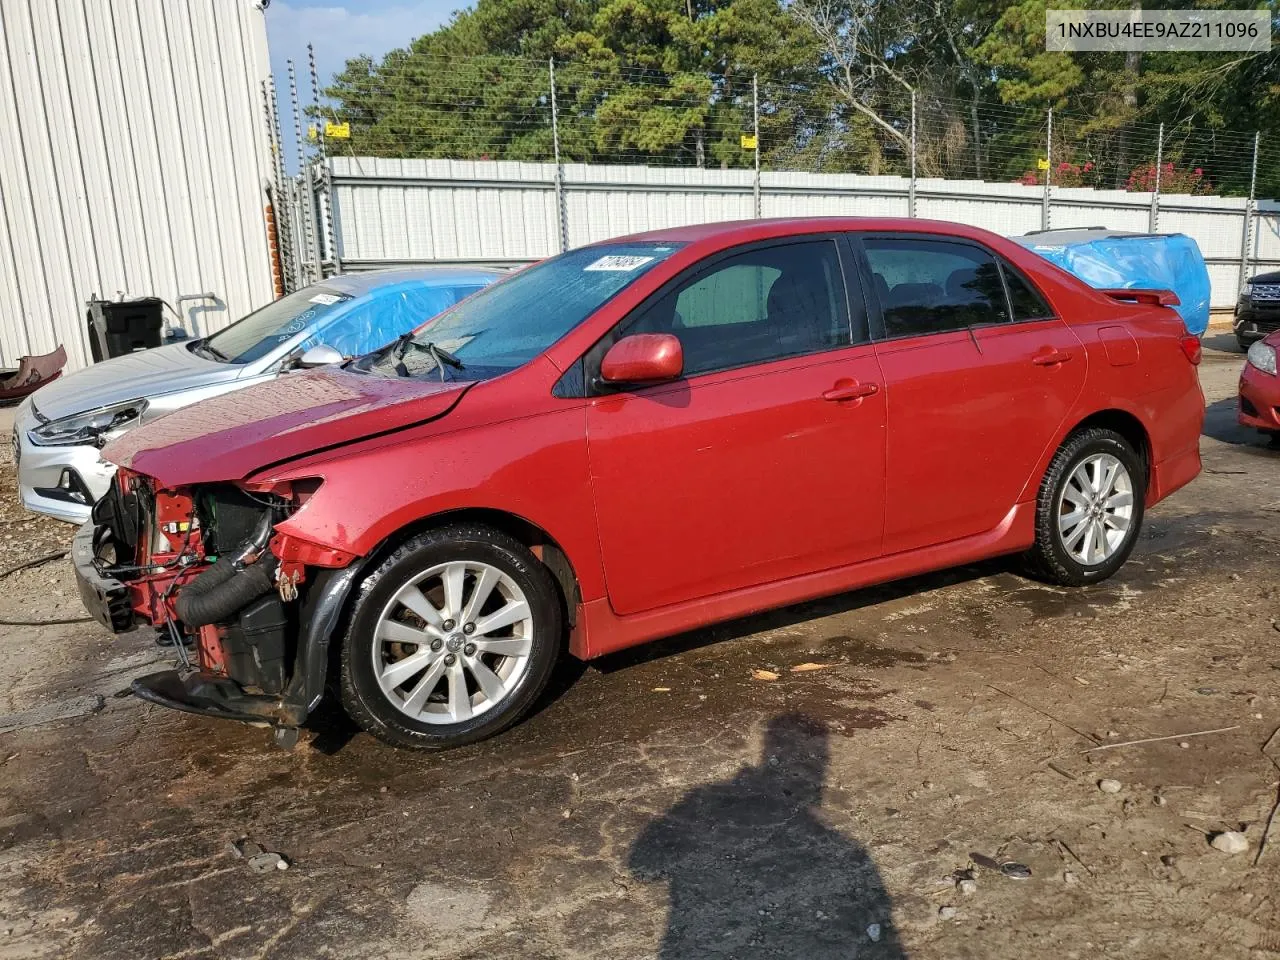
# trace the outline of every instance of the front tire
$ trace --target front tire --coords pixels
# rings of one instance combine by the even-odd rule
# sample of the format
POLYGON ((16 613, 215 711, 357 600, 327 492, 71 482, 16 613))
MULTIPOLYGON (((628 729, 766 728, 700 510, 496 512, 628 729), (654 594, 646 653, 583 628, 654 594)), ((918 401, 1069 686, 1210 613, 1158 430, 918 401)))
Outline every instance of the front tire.
POLYGON ((1036 541, 1027 558, 1031 572, 1042 579, 1065 586, 1081 586, 1106 580, 1123 565, 1134 547, 1144 514, 1146 471, 1140 456, 1123 436, 1108 429, 1088 428, 1069 435, 1055 455, 1042 482, 1036 505, 1036 541))
POLYGON ((558 591, 548 570, 519 541, 497 530, 477 524, 456 524, 420 533, 396 549, 360 586, 341 654, 341 698, 344 709, 362 729, 392 745, 425 750, 449 749, 484 739, 505 729, 523 716, 544 690, 563 646, 563 621, 558 591))

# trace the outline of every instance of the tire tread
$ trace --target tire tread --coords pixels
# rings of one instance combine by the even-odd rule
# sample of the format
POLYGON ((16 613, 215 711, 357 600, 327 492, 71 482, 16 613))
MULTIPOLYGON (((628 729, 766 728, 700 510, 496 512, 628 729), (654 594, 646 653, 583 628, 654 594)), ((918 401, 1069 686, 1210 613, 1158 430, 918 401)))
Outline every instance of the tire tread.
POLYGON ((1070 433, 1056 452, 1045 473, 1037 496, 1035 522, 1035 544, 1023 559, 1026 572, 1033 578, 1064 586, 1082 586, 1106 580, 1125 562, 1137 539, 1143 517, 1147 476, 1140 457, 1126 439, 1114 430, 1098 427, 1087 427, 1070 433), (1051 547, 1057 536, 1056 491, 1069 466, 1089 448, 1108 444, 1118 448, 1129 469, 1134 485, 1134 499, 1137 509, 1134 521, 1135 531, 1128 543, 1101 569, 1084 573, 1064 563, 1051 547))

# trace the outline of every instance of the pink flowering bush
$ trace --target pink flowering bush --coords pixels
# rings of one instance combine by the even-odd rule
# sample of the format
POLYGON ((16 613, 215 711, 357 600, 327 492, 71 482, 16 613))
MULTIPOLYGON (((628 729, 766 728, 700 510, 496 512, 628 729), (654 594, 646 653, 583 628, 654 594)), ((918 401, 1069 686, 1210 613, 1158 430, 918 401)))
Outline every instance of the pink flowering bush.
MULTIPOLYGON (((1165 162, 1161 168, 1159 176, 1159 186, 1161 193, 1206 195, 1211 193, 1213 189, 1212 184, 1207 180, 1201 167, 1179 169, 1173 162, 1165 162)), ((1132 169, 1124 188, 1129 191, 1146 192, 1154 190, 1157 182, 1155 163, 1143 163, 1132 169)))
MULTIPOLYGON (((1064 161, 1054 164, 1052 181, 1055 186, 1068 187, 1096 187, 1098 172, 1094 163, 1090 160, 1080 164, 1064 161)), ((1026 171, 1017 182, 1030 186, 1044 184, 1046 171, 1036 169, 1026 171)))

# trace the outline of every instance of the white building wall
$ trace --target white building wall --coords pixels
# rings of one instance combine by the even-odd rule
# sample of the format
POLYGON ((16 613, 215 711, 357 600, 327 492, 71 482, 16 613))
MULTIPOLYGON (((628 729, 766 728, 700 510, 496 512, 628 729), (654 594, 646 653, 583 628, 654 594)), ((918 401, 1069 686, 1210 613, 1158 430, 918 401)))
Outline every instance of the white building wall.
POLYGON ((179 308, 186 331, 200 336, 222 327, 273 298, 273 289, 264 208, 271 163, 260 86, 269 73, 265 17, 253 0, 0 0, 0 115, 9 119, 0 141, 0 365, 13 366, 20 355, 45 353, 64 343, 73 369, 90 362, 84 303, 93 293, 109 299, 155 295, 179 308), (213 293, 218 299, 178 304, 181 294, 213 293))

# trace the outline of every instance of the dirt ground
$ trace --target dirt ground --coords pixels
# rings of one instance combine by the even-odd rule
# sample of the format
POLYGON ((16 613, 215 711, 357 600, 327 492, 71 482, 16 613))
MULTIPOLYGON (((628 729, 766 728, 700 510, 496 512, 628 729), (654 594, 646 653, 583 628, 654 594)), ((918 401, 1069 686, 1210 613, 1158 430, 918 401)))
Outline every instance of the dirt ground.
MULTIPOLYGON (((817 602, 687 635, 627 656, 564 671, 537 715, 498 739, 438 757, 395 752, 325 715, 290 753, 271 746, 266 731, 176 714, 115 694, 163 655, 143 632, 112 639, 94 624, 0 628, 0 958, 294 957, 1106 957, 1280 957, 1280 822, 1270 849, 1255 863, 1280 776, 1263 747, 1280 724, 1280 453, 1234 425, 1235 377, 1244 358, 1216 336, 1200 370, 1209 404, 1202 477, 1149 514, 1135 557, 1113 581, 1085 592, 1051 589, 1020 577, 1009 563, 983 564, 817 602), (290 868, 257 874, 228 845, 245 836, 286 858, 290 868), (1232 856, 1210 847, 1209 834, 1243 829, 1251 849, 1232 856), (1031 868, 1029 879, 1005 877, 998 865, 1012 859, 1031 868), (1171 734, 1176 739, 1084 752, 1092 748, 1171 734), (956 884, 972 869, 972 892, 956 884)), ((81 613, 65 560, 13 575, 0 585, 0 618, 74 617, 81 613)), ((24 516, 13 501, 11 465, 0 472, 0 568, 65 545, 70 528, 24 516)))

